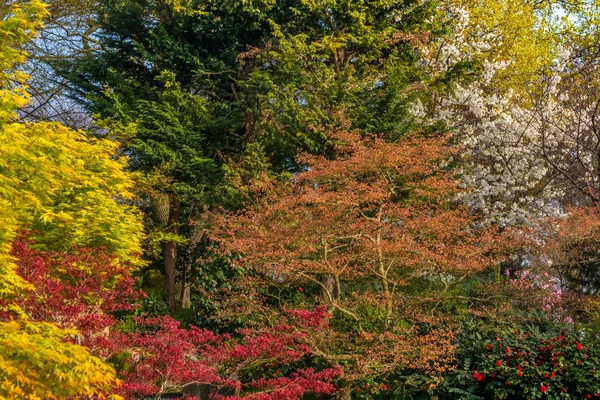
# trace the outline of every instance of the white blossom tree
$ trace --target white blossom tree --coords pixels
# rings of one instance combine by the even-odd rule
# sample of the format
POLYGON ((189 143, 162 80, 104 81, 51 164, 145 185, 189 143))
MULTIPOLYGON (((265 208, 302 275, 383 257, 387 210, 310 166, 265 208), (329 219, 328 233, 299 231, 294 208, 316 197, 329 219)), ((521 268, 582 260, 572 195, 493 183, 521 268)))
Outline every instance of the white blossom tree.
POLYGON ((598 83, 597 58, 591 49, 582 49, 578 42, 558 43, 556 54, 551 63, 528 79, 529 84, 519 88, 507 88, 497 81, 514 60, 501 59, 502 52, 494 51, 500 40, 494 31, 480 31, 470 22, 468 9, 456 7, 448 10, 449 20, 454 23, 451 34, 431 47, 423 50, 423 66, 432 74, 439 76, 450 74, 462 65, 478 66, 472 74, 444 92, 436 92, 413 110, 425 122, 444 121, 463 147, 461 158, 462 176, 467 189, 462 196, 464 201, 487 215, 488 221, 507 226, 530 222, 540 217, 564 214, 567 206, 595 203, 600 199, 600 134, 598 120, 600 97, 598 83))

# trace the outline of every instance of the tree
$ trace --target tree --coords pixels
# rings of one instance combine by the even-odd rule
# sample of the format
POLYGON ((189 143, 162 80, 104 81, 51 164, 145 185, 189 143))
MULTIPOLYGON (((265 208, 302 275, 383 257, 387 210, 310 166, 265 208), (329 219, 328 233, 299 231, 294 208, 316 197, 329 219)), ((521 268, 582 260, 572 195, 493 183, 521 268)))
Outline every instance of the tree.
MULTIPOLYGON (((570 1, 566 2, 553 0, 533 1, 507 1, 489 0, 483 1, 459 0, 443 1, 444 12, 440 13, 437 23, 443 24, 447 28, 448 37, 438 38, 434 46, 445 49, 444 55, 438 59, 440 63, 454 64, 454 57, 474 59, 480 63, 505 61, 507 65, 492 76, 493 86, 500 94, 511 90, 519 94, 524 88, 532 89, 531 80, 553 62, 559 51, 556 45, 559 39, 559 35, 565 33, 564 24, 557 16, 563 13, 572 13, 580 1, 570 1), (451 38, 464 34, 462 53, 453 53, 453 49, 458 43, 451 38), (482 43, 486 45, 474 54, 472 50, 482 43)), ((515 101, 526 101, 526 98, 521 98, 515 101)))
MULTIPOLYGON (((313 337, 314 352, 332 364, 344 363, 346 384, 339 387, 339 397, 348 396, 352 383, 370 373, 382 374, 401 368, 425 369, 432 377, 449 367, 451 361, 452 325, 443 312, 427 314, 429 295, 436 299, 473 274, 493 264, 503 241, 492 230, 476 229, 477 217, 449 200, 457 193, 456 183, 451 178, 448 161, 454 150, 448 146, 446 137, 415 137, 393 142, 352 129, 347 124, 340 127, 330 127, 323 132, 335 145, 332 158, 305 155, 301 160, 306 170, 293 176, 290 181, 272 184, 271 190, 245 211, 222 218, 220 234, 229 249, 243 254, 245 263, 256 271, 261 280, 257 289, 247 289, 243 295, 258 300, 248 302, 257 313, 276 314, 277 307, 269 313, 269 300, 261 301, 260 285, 292 287, 312 285, 318 288, 320 302, 330 308, 338 322, 326 334, 313 337)), ((270 295, 276 298, 272 306, 285 308, 288 304, 283 295, 270 295)), ((250 277, 244 287, 253 288, 250 277)))
MULTIPOLYGON (((328 139, 320 129, 321 125, 333 124, 343 118, 351 122, 352 126, 397 139, 411 130, 412 121, 408 108, 418 88, 411 85, 420 81, 416 48, 428 42, 437 33, 427 21, 436 11, 433 2, 364 1, 359 3, 332 1, 313 2, 300 0, 283 13, 291 17, 280 22, 272 34, 272 45, 245 56, 260 65, 268 65, 268 75, 256 68, 250 76, 249 83, 261 78, 267 82, 269 91, 261 95, 257 115, 262 116, 256 123, 268 153, 277 149, 271 146, 291 146, 317 155, 327 152, 328 139)), ((280 157, 287 156, 288 160, 281 160, 293 165, 296 151, 292 150, 287 154, 275 155, 280 157)))
POLYGON ((106 1, 98 3, 99 51, 83 56, 67 75, 71 79, 73 93, 88 106, 89 110, 120 125, 135 126, 135 135, 120 138, 124 151, 130 155, 131 165, 134 169, 159 178, 160 184, 150 185, 149 193, 143 194, 155 203, 161 203, 166 213, 164 218, 150 226, 150 233, 164 241, 163 267, 170 311, 176 310, 175 282, 178 247, 191 237, 185 229, 192 218, 196 218, 215 201, 215 190, 221 181, 224 156, 240 148, 238 135, 243 117, 234 104, 233 95, 237 67, 236 55, 262 31, 264 9, 272 8, 267 2, 248 7, 231 2, 216 5, 178 1, 169 3, 126 1, 106 1))
MULTIPOLYGON (((478 8, 455 8, 456 24, 451 34, 424 52, 424 63, 431 76, 453 76, 453 71, 467 67, 471 69, 470 80, 456 81, 424 102, 424 107, 415 109, 419 116, 447 123, 455 132, 466 150, 461 155, 465 181, 474 189, 464 195, 465 202, 487 213, 488 220, 506 226, 531 222, 540 217, 559 215, 576 203, 588 203, 591 199, 588 187, 594 187, 596 142, 594 128, 596 98, 594 89, 596 80, 594 51, 588 48, 593 31, 580 30, 563 21, 552 21, 552 13, 543 12, 559 6, 550 2, 536 13, 534 4, 526 5, 519 15, 531 14, 521 22, 530 21, 521 28, 530 33, 508 42, 500 39, 509 22, 499 19, 496 29, 486 30, 481 27, 478 8), (529 57, 539 53, 543 47, 550 56, 524 62, 520 56, 510 57, 513 52, 529 57), (518 75, 519 86, 512 83, 508 75, 518 75), (525 51, 525 45, 534 47, 525 51)), ((583 5, 563 4, 572 19, 580 19, 581 25, 593 24, 593 17, 583 5)), ((492 12, 487 18, 498 18, 492 12)))
POLYGON ((313 126, 333 120, 336 113, 344 113, 359 125, 374 124, 377 130, 396 136, 406 132, 406 126, 397 120, 409 117, 403 90, 413 79, 413 43, 429 38, 428 33, 420 31, 426 17, 434 11, 431 4, 368 1, 360 5, 331 3, 257 1, 250 6, 234 1, 215 4, 206 1, 161 3, 122 0, 98 2, 99 49, 59 68, 70 81, 73 95, 102 118, 109 117, 118 124, 135 126, 134 136, 119 138, 135 170, 161 174, 167 184, 153 188, 149 197, 168 205, 169 214, 158 233, 164 240, 163 268, 170 310, 176 309, 175 278, 178 247, 193 236, 185 228, 192 220, 201 219, 206 209, 230 201, 222 197, 225 187, 223 165, 259 148, 268 155, 271 168, 277 171, 294 170, 294 154, 301 147, 316 153, 326 151, 326 141, 313 126), (297 63, 300 53, 303 63, 297 63))
POLYGON ((156 100, 139 99, 120 115, 120 124, 135 124, 135 133, 133 137, 123 138, 127 153, 131 154, 130 166, 135 170, 143 172, 149 177, 146 181, 158 180, 159 184, 151 184, 144 196, 150 196, 154 206, 152 213, 154 223, 151 227, 151 233, 161 236, 164 240, 164 263, 165 285, 168 295, 168 304, 171 311, 176 310, 176 264, 178 256, 178 247, 190 238, 181 227, 182 221, 189 221, 191 217, 200 214, 214 199, 214 187, 218 186, 222 172, 217 162, 211 156, 205 147, 206 137, 203 130, 210 118, 206 101, 183 91, 172 74, 165 73, 160 78, 165 84, 155 92, 156 100), (164 216, 160 217, 158 202, 162 202, 164 216))
POLYGON ((10 254, 13 242, 19 229, 26 227, 34 229, 40 245, 49 248, 69 248, 75 244, 106 246, 124 261, 135 261, 140 249, 141 230, 137 213, 121 200, 131 198, 132 177, 123 172, 123 163, 113 159, 114 143, 90 141, 83 133, 69 130, 57 124, 28 124, 20 122, 15 118, 15 110, 26 103, 25 75, 14 67, 26 59, 19 47, 34 35, 45 13, 45 7, 37 1, 24 3, 18 2, 3 5, 0 9, 0 33, 2 40, 0 47, 0 89, 3 97, 0 103, 0 188, 0 220, 3 226, 0 236, 0 311, 0 340, 3 351, 0 357, 0 395, 10 397, 28 397, 53 398, 83 395, 92 396, 108 390, 118 382, 113 369, 81 347, 66 341, 76 332, 61 329, 53 323, 32 321, 19 305, 20 300, 33 288, 17 274, 14 260, 10 254))

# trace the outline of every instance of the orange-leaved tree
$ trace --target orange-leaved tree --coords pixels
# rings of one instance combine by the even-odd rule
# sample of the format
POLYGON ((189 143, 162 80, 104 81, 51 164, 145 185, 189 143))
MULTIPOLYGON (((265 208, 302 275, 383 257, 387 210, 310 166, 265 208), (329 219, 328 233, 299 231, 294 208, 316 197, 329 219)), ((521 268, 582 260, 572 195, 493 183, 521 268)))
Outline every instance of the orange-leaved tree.
POLYGON ((386 374, 398 368, 421 369, 433 377, 451 366, 455 331, 448 315, 436 309, 446 292, 465 279, 497 262, 502 246, 496 231, 479 226, 478 218, 454 200, 459 190, 451 169, 451 161, 456 149, 449 145, 449 136, 427 137, 415 135, 394 142, 355 130, 343 122, 341 126, 325 128, 332 145, 328 156, 303 156, 300 161, 306 168, 285 182, 272 182, 248 210, 222 218, 220 234, 230 250, 243 253, 245 262, 263 282, 255 286, 257 293, 238 301, 251 306, 268 314, 274 304, 283 308, 288 305, 284 296, 272 301, 274 295, 260 296, 261 287, 272 285, 294 287, 308 295, 310 286, 317 301, 327 305, 332 314, 331 326, 312 338, 314 353, 332 363, 345 365, 346 376, 339 389, 339 397, 348 396, 353 382, 370 373, 386 374))

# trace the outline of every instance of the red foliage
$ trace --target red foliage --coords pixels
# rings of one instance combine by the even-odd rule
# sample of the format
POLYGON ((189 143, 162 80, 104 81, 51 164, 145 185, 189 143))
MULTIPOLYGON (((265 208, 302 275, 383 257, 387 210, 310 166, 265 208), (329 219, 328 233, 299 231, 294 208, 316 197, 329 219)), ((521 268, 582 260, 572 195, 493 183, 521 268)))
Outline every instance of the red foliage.
MULTIPOLYGON (((149 318, 136 318, 133 332, 124 332, 114 327, 116 321, 110 312, 132 310, 132 304, 142 293, 134 288, 134 282, 127 268, 99 249, 72 249, 70 253, 34 251, 25 238, 20 238, 13 244, 13 254, 18 262, 20 274, 34 286, 34 291, 21 299, 21 306, 33 319, 54 322, 64 327, 78 329, 80 333, 74 340, 88 347, 97 355, 120 365, 119 375, 123 382, 118 392, 127 398, 135 399, 145 396, 156 396, 169 391, 177 390, 189 383, 210 384, 214 393, 225 387, 233 388, 235 395, 218 397, 270 400, 292 400, 301 398, 307 392, 328 394, 335 390, 333 382, 339 374, 339 370, 330 368, 315 372, 312 368, 294 369, 293 365, 311 354, 311 349, 304 340, 305 334, 288 325, 276 326, 268 330, 241 330, 238 339, 194 327, 182 329, 179 322, 169 317, 149 318), (249 369, 266 364, 285 366, 289 373, 268 378, 242 379, 241 375, 249 369)), ((314 329, 325 326, 329 316, 322 307, 313 312, 289 310, 290 320, 299 326, 314 329)))
POLYGON ((309 368, 292 373, 290 377, 286 377, 267 379, 261 379, 256 381, 251 384, 251 388, 259 390, 263 393, 245 396, 246 398, 250 398, 258 400, 284 400, 301 398, 305 393, 328 394, 333 393, 335 388, 329 383, 339 376, 340 370, 332 368, 316 372, 313 369, 309 368), (271 393, 265 393, 266 389, 271 393))
POLYGON ((122 373, 124 381, 119 393, 128 398, 161 394, 170 389, 177 388, 191 382, 212 385, 215 392, 224 388, 232 388, 235 394, 230 396, 220 395, 219 398, 249 398, 265 400, 298 399, 308 392, 328 394, 334 392, 335 388, 332 382, 339 375, 339 371, 331 368, 316 372, 312 368, 295 370, 287 376, 243 380, 239 378, 247 368, 268 365, 290 366, 310 354, 310 348, 303 343, 302 336, 285 326, 274 327, 271 331, 262 333, 244 329, 241 337, 235 339, 227 335, 218 336, 209 331, 196 328, 181 329, 178 322, 169 317, 139 320, 147 330, 132 334, 116 333, 111 336, 113 352, 126 351, 128 356, 121 362, 128 367, 122 373))
POLYGON ((292 317, 295 322, 301 326, 308 328, 316 328, 320 329, 328 327, 329 320, 331 315, 327 312, 325 306, 317 306, 314 311, 300 310, 287 310, 286 313, 288 316, 292 317))
POLYGON ((422 274, 457 273, 468 274, 486 267, 494 260, 494 250, 500 247, 494 231, 475 229, 475 219, 464 209, 450 204, 449 199, 458 193, 456 185, 444 166, 445 162, 453 153, 445 138, 412 139, 399 143, 390 143, 375 137, 362 137, 360 133, 343 129, 332 129, 327 133, 336 144, 336 158, 305 156, 300 160, 308 166, 307 170, 295 176, 290 185, 276 187, 253 209, 221 221, 225 227, 220 234, 230 240, 229 249, 245 253, 248 264, 274 277, 304 278, 321 273, 331 273, 343 279, 374 275, 386 285, 404 285, 406 272, 412 270, 422 274))
POLYGON ((54 322, 64 328, 77 328, 85 339, 113 325, 115 319, 108 313, 119 310, 132 310, 131 304, 142 294, 134 288, 134 281, 127 266, 117 262, 115 257, 105 254, 102 249, 92 249, 84 248, 72 249, 71 253, 59 252, 43 252, 31 249, 34 244, 21 237, 13 245, 13 254, 18 260, 19 274, 34 286, 34 292, 21 298, 21 307, 35 320, 54 322))
POLYGON ((211 343, 218 342, 218 338, 211 332, 193 327, 188 330, 179 328, 179 323, 169 317, 138 319, 139 326, 146 329, 138 333, 128 334, 117 331, 111 333, 110 340, 103 352, 105 356, 126 352, 127 368, 121 372, 124 382, 120 389, 121 394, 133 398, 141 396, 149 396, 162 393, 172 385, 183 384, 190 382, 211 383, 219 381, 218 371, 215 366, 211 366, 203 357, 191 357, 195 354, 201 354, 203 349, 208 348, 211 343))

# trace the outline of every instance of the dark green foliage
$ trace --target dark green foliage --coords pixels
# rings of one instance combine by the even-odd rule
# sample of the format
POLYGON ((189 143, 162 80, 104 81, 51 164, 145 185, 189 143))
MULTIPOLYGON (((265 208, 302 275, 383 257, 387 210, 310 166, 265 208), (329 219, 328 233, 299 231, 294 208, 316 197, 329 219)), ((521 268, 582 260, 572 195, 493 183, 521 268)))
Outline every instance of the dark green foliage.
MULTIPOLYGON (((406 134, 412 127, 407 108, 417 87, 409 88, 411 84, 420 81, 414 46, 431 38, 424 20, 435 12, 432 2, 367 1, 358 3, 330 1, 311 3, 298 0, 252 2, 252 7, 240 2, 176 1, 168 3, 127 0, 104 0, 99 3, 97 11, 102 49, 67 66, 58 67, 70 80, 73 94, 86 102, 101 118, 112 117, 134 121, 144 119, 145 102, 158 103, 150 109, 163 124, 175 120, 176 124, 187 127, 177 110, 166 109, 162 102, 171 102, 162 95, 167 78, 171 84, 171 92, 180 91, 179 97, 195 97, 198 109, 189 115, 204 138, 195 147, 203 149, 203 156, 224 162, 227 156, 241 151, 247 142, 262 141, 275 169, 290 169, 298 147, 314 152, 324 152, 326 144, 319 127, 333 122, 342 114, 361 128, 394 137, 406 134)), ((139 138, 156 145, 154 138, 139 138)), ((167 135, 164 140, 168 146, 172 138, 167 135)))
POLYGON ((136 170, 150 173, 157 168, 173 182, 172 189, 187 204, 194 201, 205 203, 210 202, 211 189, 222 179, 221 169, 210 155, 203 129, 209 119, 205 100, 183 92, 171 73, 163 73, 157 80, 164 86, 156 90, 156 100, 140 99, 128 105, 117 103, 118 111, 122 123, 136 125, 136 134, 126 142, 131 166, 136 170))
POLYGON ((590 295, 597 295, 600 290, 600 251, 594 238, 585 238, 583 239, 565 243, 563 247, 563 252, 570 255, 565 262, 558 265, 556 267, 569 289, 575 292, 590 295))
POLYGON ((457 344, 457 352, 458 368, 447 377, 444 385, 448 398, 458 398, 462 399, 481 398, 533 399, 537 398, 560 399, 582 399, 588 394, 593 398, 600 389, 600 372, 595 372, 600 364, 600 343, 596 334, 584 334, 571 324, 555 322, 549 319, 541 320, 535 325, 496 320, 465 322, 457 344), (461 391, 467 392, 458 397, 451 397, 461 391))
POLYGON ((236 278, 242 277, 248 272, 239 262, 240 257, 234 254, 224 253, 217 242, 210 239, 207 235, 203 235, 198 242, 181 247, 179 254, 179 261, 181 266, 186 266, 188 276, 186 280, 190 282, 191 288, 191 300, 194 310, 192 319, 194 324, 201 327, 215 328, 221 324, 216 314, 218 310, 218 301, 221 296, 231 290, 236 278))

